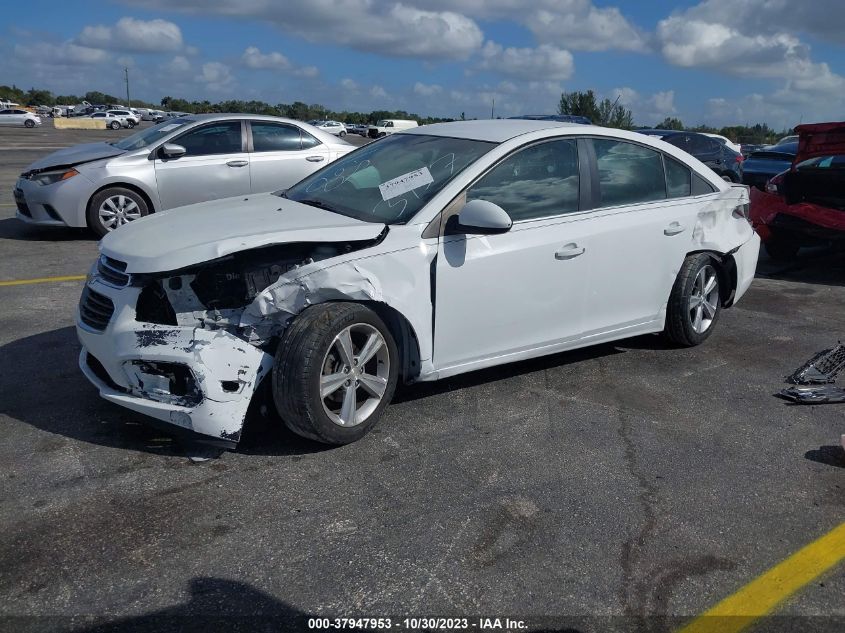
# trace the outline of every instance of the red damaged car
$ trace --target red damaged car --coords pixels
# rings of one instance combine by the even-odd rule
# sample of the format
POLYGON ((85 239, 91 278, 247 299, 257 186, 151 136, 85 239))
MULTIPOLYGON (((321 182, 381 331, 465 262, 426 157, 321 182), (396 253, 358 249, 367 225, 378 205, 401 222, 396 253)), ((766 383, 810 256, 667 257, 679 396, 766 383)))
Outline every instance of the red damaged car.
POLYGON ((765 192, 755 188, 750 189, 750 214, 753 225, 763 241, 766 251, 771 258, 781 260, 793 258, 801 247, 833 243, 845 246, 845 122, 803 124, 795 128, 799 136, 798 151, 791 168, 768 181, 765 192))

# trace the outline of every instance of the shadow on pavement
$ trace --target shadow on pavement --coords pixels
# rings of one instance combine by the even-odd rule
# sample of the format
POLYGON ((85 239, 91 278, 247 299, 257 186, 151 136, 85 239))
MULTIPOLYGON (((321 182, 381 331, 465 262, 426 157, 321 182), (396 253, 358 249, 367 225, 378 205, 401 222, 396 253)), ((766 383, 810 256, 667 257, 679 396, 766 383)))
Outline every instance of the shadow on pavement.
POLYGON ((97 238, 94 234, 86 229, 80 228, 40 226, 25 223, 15 218, 0 219, 0 239, 10 239, 26 241, 61 242, 79 241, 88 242, 96 242, 97 238))
POLYGON ((807 451, 804 455, 805 458, 811 461, 827 465, 841 468, 845 468, 845 450, 840 446, 829 445, 823 446, 818 449, 807 451))
POLYGON ((757 278, 763 278, 817 284, 841 286, 845 284, 845 249, 840 247, 802 249, 793 262, 777 262, 769 258, 762 248, 757 269, 757 278))

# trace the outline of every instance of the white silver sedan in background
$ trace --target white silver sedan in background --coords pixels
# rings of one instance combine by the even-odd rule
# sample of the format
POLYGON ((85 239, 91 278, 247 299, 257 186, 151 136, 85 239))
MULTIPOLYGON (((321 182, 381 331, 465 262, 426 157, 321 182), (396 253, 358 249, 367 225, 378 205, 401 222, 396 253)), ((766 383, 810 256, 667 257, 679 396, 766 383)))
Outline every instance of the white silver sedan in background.
POLYGON ((340 122, 331 120, 326 120, 324 121, 316 121, 313 125, 317 128, 332 135, 342 137, 346 136, 348 132, 344 124, 340 122))
POLYGON ((41 118, 29 111, 17 108, 0 109, 0 125, 5 126, 23 126, 29 128, 33 128, 42 124, 41 118))
POLYGON ((284 189, 352 150, 354 146, 310 126, 288 119, 257 115, 186 115, 173 118, 114 143, 93 143, 74 146, 51 154, 30 165, 17 182, 14 192, 18 219, 30 223, 59 226, 88 227, 100 236, 122 225, 151 213, 200 202, 235 196, 284 189))
POLYGON ((398 382, 429 381, 495 365, 659 331, 679 346, 702 344, 714 330, 722 311, 744 296, 754 276, 760 241, 748 222, 748 187, 727 183, 691 155, 665 142, 628 131, 548 121, 498 120, 447 123, 409 129, 363 147, 282 192, 198 204, 161 217, 150 216, 105 237, 79 304, 77 332, 82 345, 80 368, 105 398, 211 442, 235 446, 252 399, 269 392, 284 423, 301 435, 334 445, 355 441, 371 429, 391 399, 398 382))

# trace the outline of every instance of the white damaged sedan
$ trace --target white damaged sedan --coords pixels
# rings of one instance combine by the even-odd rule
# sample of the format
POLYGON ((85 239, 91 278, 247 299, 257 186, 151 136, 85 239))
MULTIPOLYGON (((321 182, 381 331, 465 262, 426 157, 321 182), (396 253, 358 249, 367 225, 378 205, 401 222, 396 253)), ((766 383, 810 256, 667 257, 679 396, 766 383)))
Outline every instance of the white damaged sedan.
POLYGON ((727 183, 695 158, 662 141, 626 131, 548 121, 498 120, 438 124, 405 131, 360 148, 282 192, 207 202, 145 217, 106 236, 79 303, 77 323, 81 369, 103 397, 207 441, 234 448, 240 437, 248 406, 254 398, 271 396, 282 419, 296 434, 339 445, 357 440, 374 426, 400 382, 429 381, 477 369, 647 333, 662 332, 680 346, 700 345, 713 331, 721 314, 745 293, 754 277, 760 241, 748 222, 748 188, 727 183))

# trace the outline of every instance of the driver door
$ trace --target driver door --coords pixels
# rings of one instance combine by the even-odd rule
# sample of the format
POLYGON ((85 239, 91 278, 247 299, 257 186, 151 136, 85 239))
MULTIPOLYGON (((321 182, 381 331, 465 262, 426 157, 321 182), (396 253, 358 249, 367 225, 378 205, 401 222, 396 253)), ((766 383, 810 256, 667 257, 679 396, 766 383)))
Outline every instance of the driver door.
POLYGON ((504 209, 514 222, 509 232, 496 235, 451 235, 442 237, 436 267, 434 362, 438 369, 469 365, 494 357, 502 357, 579 338, 583 330, 583 307, 589 262, 583 246, 590 223, 579 221, 581 207, 580 182, 582 170, 575 139, 543 142, 518 151, 497 165, 466 191, 467 200, 480 199, 495 203, 504 209))
POLYGON ((154 161, 160 202, 163 210, 190 204, 229 197, 249 194, 251 190, 250 169, 250 156, 244 146, 243 123, 239 120, 224 120, 193 128, 169 142, 186 147, 186 155, 169 160, 158 154, 154 161))

